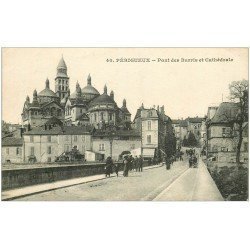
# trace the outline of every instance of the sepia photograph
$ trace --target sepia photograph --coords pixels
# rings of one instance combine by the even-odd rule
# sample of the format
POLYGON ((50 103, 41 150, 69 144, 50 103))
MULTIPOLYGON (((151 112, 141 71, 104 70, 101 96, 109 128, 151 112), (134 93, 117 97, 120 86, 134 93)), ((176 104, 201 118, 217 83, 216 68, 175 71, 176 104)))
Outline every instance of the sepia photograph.
POLYGON ((248 201, 249 158, 248 121, 248 70, 249 52, 247 48, 24 48, 4 47, 2 51, 2 132, 1 145, 2 201, 173 201, 248 201))

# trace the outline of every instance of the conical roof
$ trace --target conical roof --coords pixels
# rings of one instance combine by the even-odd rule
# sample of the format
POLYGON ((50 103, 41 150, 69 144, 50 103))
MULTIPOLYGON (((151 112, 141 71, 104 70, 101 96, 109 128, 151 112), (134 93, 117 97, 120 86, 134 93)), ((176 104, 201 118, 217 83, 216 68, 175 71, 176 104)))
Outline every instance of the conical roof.
POLYGON ((58 68, 56 69, 61 68, 67 69, 67 67, 63 57, 62 57, 59 62, 58 66, 56 67, 58 68))

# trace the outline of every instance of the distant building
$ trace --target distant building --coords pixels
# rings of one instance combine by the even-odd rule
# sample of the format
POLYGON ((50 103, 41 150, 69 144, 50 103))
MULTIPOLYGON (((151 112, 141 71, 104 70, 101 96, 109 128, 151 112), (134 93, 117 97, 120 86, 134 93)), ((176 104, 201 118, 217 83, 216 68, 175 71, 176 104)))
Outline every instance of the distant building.
POLYGON ((197 117, 189 117, 185 119, 181 119, 173 120, 173 125, 177 141, 177 145, 179 146, 183 145, 183 140, 188 138, 189 133, 193 133, 198 143, 198 144, 203 145, 204 143, 204 135, 206 132, 205 122, 205 118, 196 116, 197 117))
POLYGON ((5 137, 7 138, 2 138, 2 150, 1 155, 2 163, 19 163, 23 161, 23 138, 5 137))
POLYGON ((188 123, 187 121, 182 119, 177 119, 179 120, 172 120, 172 122, 174 130, 175 135, 177 142, 177 146, 181 146, 184 139, 187 139, 188 133, 188 123))
POLYGON ((146 108, 142 105, 137 111, 134 120, 134 128, 140 131, 141 135, 142 145, 141 144, 142 150, 142 154, 144 158, 150 158, 154 157, 156 153, 163 155, 166 150, 166 140, 168 135, 172 139, 174 135, 172 126, 172 122, 170 118, 165 114, 164 105, 160 108, 154 109, 156 108, 146 108))

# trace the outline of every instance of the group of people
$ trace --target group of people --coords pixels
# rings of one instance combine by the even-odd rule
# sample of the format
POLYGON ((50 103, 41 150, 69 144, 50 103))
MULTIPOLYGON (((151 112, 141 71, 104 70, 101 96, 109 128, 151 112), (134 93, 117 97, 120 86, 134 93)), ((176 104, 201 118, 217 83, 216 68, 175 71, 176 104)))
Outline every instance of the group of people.
POLYGON ((124 177, 128 177, 129 170, 130 171, 135 170, 137 173, 137 171, 142 172, 143 170, 143 159, 141 155, 138 158, 137 156, 133 157, 132 155, 128 155, 124 157, 123 164, 124 168, 123 171, 123 175, 124 177))
POLYGON ((195 149, 188 149, 190 150, 186 150, 186 153, 189 158, 189 165, 190 169, 192 167, 197 167, 198 161, 198 160, 195 149))
MULTIPOLYGON (((124 177, 128 177, 129 171, 143 172, 143 160, 142 155, 133 157, 132 155, 125 155, 123 158, 123 175, 124 177)), ((175 161, 183 161, 183 157, 184 153, 180 150, 177 150, 176 154, 171 156, 169 156, 165 155, 164 159, 165 161, 166 169, 169 170, 175 161)), ((106 177, 110 177, 110 175, 114 172, 115 172, 118 178, 119 166, 120 165, 114 163, 111 157, 109 156, 106 161, 106 165, 105 172, 106 177)), ((187 151, 186 149, 186 154, 189 160, 189 167, 197 167, 198 161, 198 159, 196 155, 195 149, 188 149, 187 151)), ((152 165, 152 161, 151 158, 148 162, 148 165, 152 165)))
POLYGON ((192 167, 196 168, 194 167, 197 167, 198 159, 196 155, 191 155, 189 158, 189 165, 190 169, 192 167))
MULTIPOLYGON (((142 156, 136 157, 138 156, 133 157, 132 155, 127 155, 124 157, 123 164, 123 175, 124 177, 128 177, 129 170, 130 171, 135 170, 137 173, 137 171, 142 172, 143 170, 143 160, 142 156)), ((119 166, 120 165, 114 163, 111 157, 109 156, 106 161, 105 174, 106 177, 110 177, 110 173, 111 175, 114 171, 115 172, 118 178, 119 166)))

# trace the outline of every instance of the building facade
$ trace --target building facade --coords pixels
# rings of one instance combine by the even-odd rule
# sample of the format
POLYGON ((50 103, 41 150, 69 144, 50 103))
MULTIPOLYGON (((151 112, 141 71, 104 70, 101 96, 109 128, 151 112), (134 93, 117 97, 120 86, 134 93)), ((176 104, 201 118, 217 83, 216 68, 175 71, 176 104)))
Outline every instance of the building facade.
POLYGON ((53 127, 44 127, 34 128, 28 131, 23 134, 23 139, 24 143, 23 150, 24 150, 23 159, 24 162, 29 162, 29 158, 35 158, 35 162, 55 162, 56 158, 63 154, 63 153, 68 152, 75 148, 82 154, 84 154, 86 150, 91 150, 91 136, 88 127, 79 127, 55 126, 53 127))
POLYGON ((147 109, 142 105, 137 111, 133 124, 134 128, 138 130, 141 134, 142 148, 142 154, 144 158, 152 158, 157 154, 161 156, 165 154, 166 150, 167 138, 170 140, 174 139, 174 133, 171 119, 165 113, 164 106, 155 108, 151 108, 147 109))
MULTIPOLYGON (((219 105, 214 114, 210 115, 210 108, 208 111, 208 116, 211 119, 207 119, 207 157, 218 164, 233 163, 236 161, 236 151, 238 134, 237 125, 234 121, 239 111, 239 107, 237 103, 228 102, 224 102, 219 105)), ((243 123, 243 139, 241 147, 241 162, 248 162, 248 122, 243 123)))
POLYGON ((2 145, 1 158, 2 164, 7 163, 21 163, 23 160, 23 138, 5 137, 7 138, 2 138, 2 145))

